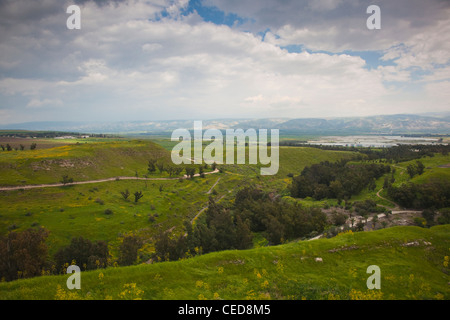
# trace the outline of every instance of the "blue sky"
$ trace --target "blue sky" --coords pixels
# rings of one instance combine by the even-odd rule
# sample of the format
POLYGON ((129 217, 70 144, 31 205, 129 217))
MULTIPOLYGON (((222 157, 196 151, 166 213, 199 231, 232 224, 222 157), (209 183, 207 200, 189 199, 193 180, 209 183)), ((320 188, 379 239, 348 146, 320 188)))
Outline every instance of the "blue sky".
POLYGON ((381 30, 370 30, 366 28, 367 8, 373 2, 364 0, 261 0, 257 1, 229 0, 105 0, 66 0, 8 0, 0 2, 0 124, 34 121, 98 121, 232 118, 286 118, 360 116, 383 114, 437 112, 450 111, 450 3, 437 0, 421 1, 416 0, 378 1, 381 11, 381 30), (81 12, 81 30, 68 30, 66 8, 73 3, 79 5, 81 12))

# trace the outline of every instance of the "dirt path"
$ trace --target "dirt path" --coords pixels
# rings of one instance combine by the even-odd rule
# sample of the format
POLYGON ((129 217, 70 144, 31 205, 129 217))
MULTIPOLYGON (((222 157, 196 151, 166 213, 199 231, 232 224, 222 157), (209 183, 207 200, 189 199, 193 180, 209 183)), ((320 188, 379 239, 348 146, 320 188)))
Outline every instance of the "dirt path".
POLYGON ((207 193, 208 194, 210 194, 215 186, 216 186, 219 181, 220 181, 221 177, 220 176, 217 180, 207 193))
MULTIPOLYGON (((0 187, 0 191, 24 190, 39 188, 59 187, 86 184, 99 183, 112 181, 123 180, 135 180, 156 181, 173 180, 184 179, 188 178, 187 174, 182 177, 154 178, 127 177, 121 177, 123 176, 102 179, 94 180, 79 181, 65 184, 61 183, 49 184, 27 185, 19 186, 4 187, 0 187)), ((217 173, 220 171, 217 169, 211 172, 205 172, 204 175, 217 173)), ((200 176, 200 174, 195 174, 194 177, 200 176)))
POLYGON ((382 187, 376 194, 378 198, 379 198, 393 204, 394 206, 394 208, 392 209, 401 210, 401 207, 396 203, 380 195, 380 193, 383 189, 382 187))

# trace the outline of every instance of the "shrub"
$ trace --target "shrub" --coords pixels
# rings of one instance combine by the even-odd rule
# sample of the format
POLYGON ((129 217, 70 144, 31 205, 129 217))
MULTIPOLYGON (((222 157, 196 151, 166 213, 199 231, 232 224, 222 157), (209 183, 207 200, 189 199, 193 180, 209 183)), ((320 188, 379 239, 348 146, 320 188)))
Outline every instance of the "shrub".
POLYGON ((113 214, 113 211, 112 210, 108 208, 108 210, 107 208, 104 212, 104 214, 109 215, 113 214))
POLYGON ((340 226, 345 224, 347 217, 348 216, 342 213, 334 212, 332 215, 331 219, 333 224, 337 226, 340 226))
POLYGON ((445 208, 440 211, 441 215, 437 218, 437 222, 440 224, 450 224, 450 208, 445 208))
POLYGON ((98 198, 94 201, 97 203, 101 205, 104 205, 104 201, 102 199, 98 198))
POLYGON ((416 217, 415 219, 414 217, 414 221, 413 219, 415 225, 421 227, 425 227, 427 223, 425 219, 422 217, 416 217))
POLYGON ((428 226, 432 226, 434 223, 434 218, 436 214, 434 210, 432 209, 426 209, 422 211, 422 217, 425 219, 428 226))

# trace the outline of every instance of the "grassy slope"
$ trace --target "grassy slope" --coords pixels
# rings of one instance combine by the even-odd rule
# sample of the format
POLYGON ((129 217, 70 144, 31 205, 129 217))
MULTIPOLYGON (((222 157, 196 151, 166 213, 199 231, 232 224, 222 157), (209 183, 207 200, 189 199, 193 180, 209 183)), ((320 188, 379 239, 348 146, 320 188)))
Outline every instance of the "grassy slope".
MULTIPOLYGON (((383 283, 392 283, 392 290, 385 291, 383 286, 384 298, 411 298, 434 297, 438 292, 448 298, 447 280, 441 284, 438 271, 448 250, 448 228, 427 230, 414 228, 380 231, 397 244, 418 237, 425 239, 436 236, 439 242, 430 241, 439 248, 435 251, 426 251, 424 247, 406 248, 396 245, 377 248, 378 233, 358 234, 331 239, 238 252, 232 251, 211 254, 186 261, 125 268, 111 268, 104 271, 105 277, 102 283, 98 279, 99 271, 83 273, 83 290, 77 294, 84 299, 89 291, 94 298, 117 297, 125 283, 135 282, 143 291, 145 299, 164 299, 177 298, 197 299, 200 294, 211 299, 216 291, 220 297, 234 299, 257 297, 262 298, 267 294, 272 298, 327 298, 328 293, 337 294, 346 299, 352 287, 364 292, 367 266, 376 263, 383 269, 383 283), (331 254, 325 248, 336 247, 340 242, 349 244, 349 238, 364 242, 360 249, 331 254), (324 263, 319 265, 313 262, 314 255, 324 257, 324 263), (404 275, 398 269, 390 264, 395 261, 406 270, 404 275), (424 268, 423 260, 431 266, 431 271, 424 268), (384 273, 382 263, 386 263, 388 273, 384 273), (97 291, 103 286, 106 293, 97 291), (414 265, 408 267, 410 258, 414 265), (408 280, 411 273, 415 279, 408 280), (374 249, 369 245, 374 240, 374 249)), ((15 223, 23 230, 35 222, 50 229, 49 247, 52 254, 59 247, 67 244, 72 236, 82 235, 92 240, 107 240, 113 246, 117 246, 121 234, 127 232, 150 234, 160 225, 164 228, 181 227, 183 219, 192 218, 207 202, 208 197, 206 193, 220 176, 220 181, 215 188, 218 193, 216 197, 232 195, 237 186, 253 181, 267 188, 281 189, 291 182, 286 176, 290 172, 297 174, 307 165, 327 160, 331 161, 352 156, 352 152, 338 152, 307 148, 281 147, 280 152, 280 171, 277 176, 258 177, 258 166, 225 165, 226 174, 209 175, 204 179, 159 182, 116 181, 97 184, 35 190, 0 192, 0 201, 7 204, 1 209, 0 232, 4 234, 10 224, 15 223), (123 201, 118 192, 125 188, 144 191, 144 198, 137 204, 123 201), (155 222, 149 222, 148 214, 159 214, 155 222), (107 216, 102 212, 107 208, 113 209, 114 215, 107 216), (104 206, 94 202, 97 197, 105 200, 104 206), (159 191, 161 183, 164 189, 159 191)), ((134 176, 136 169, 141 177, 145 172, 148 158, 160 152, 167 156, 167 151, 147 141, 111 141, 106 143, 72 146, 43 150, 11 152, 7 156, 1 155, 0 164, 18 164, 15 168, 1 167, 1 184, 22 184, 21 179, 31 183, 57 182, 63 174, 69 174, 78 180, 93 179, 122 175, 134 176), (50 165, 51 170, 31 171, 30 163, 62 158, 70 161, 75 167, 63 168, 58 162, 50 165), (78 163, 81 158, 96 165, 83 166, 78 163), (78 179, 77 171, 85 177, 78 179), (28 151, 33 157, 26 159, 28 151)), ((65 288, 65 276, 32 279, 0 285, 0 298, 55 298, 57 284, 65 288), (40 282, 49 280, 48 286, 40 282)), ((447 160, 435 158, 424 166, 436 166, 447 160)), ((440 174, 430 170, 423 174, 440 174)), ((395 175, 400 180, 401 169, 395 175)))
MULTIPOLYGON (((395 179, 394 186, 398 186, 404 183, 410 182, 419 184, 428 182, 435 179, 450 180, 450 167, 442 167, 442 166, 450 163, 450 155, 435 154, 435 156, 431 157, 426 156, 418 160, 424 164, 425 168, 423 175, 416 175, 411 179, 406 169, 408 165, 412 164, 415 165, 417 160, 407 161, 392 165, 392 167, 396 170, 394 175, 395 179)), ((374 192, 366 192, 367 190, 351 200, 358 200, 366 198, 371 198, 381 204, 385 204, 389 206, 391 204, 383 202, 383 200, 377 199, 374 192)), ((384 177, 381 177, 377 182, 377 186, 376 191, 383 187, 384 177)), ((382 196, 387 198, 387 191, 384 189, 381 193, 382 196)))
POLYGON ((118 176, 134 176, 136 171, 141 175, 146 173, 148 159, 152 157, 164 158, 166 161, 170 161, 170 153, 158 145, 148 141, 114 141, 66 145, 47 149, 42 149, 4 152, 0 152, 0 186, 51 183, 56 183, 60 181, 62 176, 66 174, 73 177, 75 181, 80 181, 113 177, 118 176))
MULTIPOLYGON (((234 191, 252 181, 263 185, 268 189, 282 189, 291 181, 286 176, 286 172, 300 172, 304 166, 323 160, 336 160, 342 157, 349 157, 353 153, 325 151, 313 148, 286 148, 282 147, 280 151, 280 167, 285 171, 273 177, 258 177, 259 170, 256 165, 225 165, 225 174, 207 175, 204 179, 164 181, 141 181, 125 180, 91 184, 28 190, 4 191, 0 192, 0 202, 4 204, 0 213, 0 233, 5 234, 11 226, 16 225, 18 231, 37 225, 43 226, 50 230, 49 245, 52 253, 57 248, 68 243, 73 236, 83 236, 93 240, 117 241, 121 234, 128 232, 154 233, 158 226, 168 229, 174 226, 181 227, 184 219, 191 219, 208 201, 208 191, 220 176, 220 181, 215 187, 217 199, 225 195, 224 201, 233 196, 234 191), (125 202, 119 192, 126 189, 132 193, 139 190, 143 190, 144 196, 136 205, 133 201, 133 195, 125 202), (154 222, 149 222, 148 214, 159 214, 154 222), (103 214, 106 208, 112 209, 115 214, 108 216, 103 214), (97 204, 96 199, 103 199, 104 205, 97 204), (163 190, 159 191, 161 185, 163 190)), ((148 158, 160 155, 169 160, 169 152, 148 141, 107 141, 109 142, 66 146, 43 150, 21 151, 0 154, 0 163, 17 163, 17 168, 1 169, 3 184, 15 185, 21 179, 26 179, 28 183, 58 182, 63 174, 67 174, 76 180, 97 179, 122 175, 134 176, 136 170, 141 178, 146 172, 148 158), (48 163, 55 159, 68 161, 74 167, 60 167, 61 163, 48 163), (45 162, 50 170, 40 169, 33 171, 31 166, 45 162), (82 165, 85 160, 93 164, 87 166, 82 165)), ((161 176, 157 173, 150 176, 161 176)))
POLYGON ((426 229, 415 227, 396 227, 375 231, 340 235, 334 238, 300 242, 242 251, 227 251, 209 254, 181 261, 105 269, 81 273, 81 290, 70 292, 66 287, 67 276, 46 276, 0 284, 0 298, 5 299, 51 299, 74 298, 82 299, 129 298, 158 299, 211 299, 219 297, 225 299, 323 299, 338 298, 342 299, 363 298, 400 299, 449 299, 449 267, 444 265, 444 257, 448 255, 450 225, 444 225, 426 229), (367 291, 366 282, 369 275, 366 270, 369 265, 378 265, 381 270, 381 290, 367 291), (135 283, 135 288, 126 293, 124 284, 135 283), (418 241, 418 246, 404 246, 412 241, 418 241), (321 257, 323 262, 315 262, 314 257, 321 257), (58 285, 62 289, 57 293, 58 285))

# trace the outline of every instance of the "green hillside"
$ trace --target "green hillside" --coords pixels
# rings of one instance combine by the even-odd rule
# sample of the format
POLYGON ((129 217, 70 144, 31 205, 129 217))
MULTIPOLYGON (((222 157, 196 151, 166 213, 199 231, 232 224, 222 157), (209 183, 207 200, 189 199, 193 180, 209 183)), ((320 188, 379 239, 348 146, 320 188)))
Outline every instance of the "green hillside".
POLYGON ((81 181, 121 176, 135 176, 136 170, 140 174, 146 174, 147 163, 150 158, 160 158, 166 161, 170 161, 170 153, 159 145, 147 140, 119 141, 71 144, 46 149, 0 152, 0 186, 9 186, 60 182, 62 175, 69 175, 76 181, 81 181))
POLYGON ((181 261, 157 263, 149 265, 143 264, 137 266, 110 268, 81 273, 81 290, 70 291, 66 287, 67 275, 55 276, 46 276, 0 284, 0 299, 7 299, 202 299, 449 299, 449 239, 450 225, 443 225, 427 229, 416 227, 396 227, 370 232, 346 233, 330 239, 296 242, 278 246, 239 251, 217 252, 181 261), (370 275, 365 272, 370 265, 379 265, 381 273, 381 290, 367 290, 366 280, 370 275), (319 256, 323 262, 315 261, 319 256))

